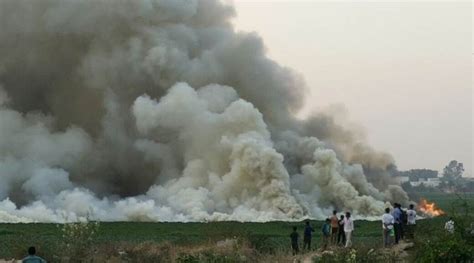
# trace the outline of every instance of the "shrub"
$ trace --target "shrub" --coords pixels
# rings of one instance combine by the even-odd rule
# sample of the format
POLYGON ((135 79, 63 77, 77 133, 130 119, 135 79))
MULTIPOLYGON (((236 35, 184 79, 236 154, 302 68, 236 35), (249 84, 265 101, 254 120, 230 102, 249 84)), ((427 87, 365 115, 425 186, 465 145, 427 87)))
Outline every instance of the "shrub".
POLYGON ((145 263, 150 262, 150 263, 159 262, 174 262, 173 258, 176 251, 176 247, 171 244, 167 242, 159 244, 149 241, 141 243, 135 244, 127 243, 123 245, 119 252, 122 262, 141 262, 145 263))
POLYGON ((394 262, 398 259, 397 256, 391 253, 387 253, 384 251, 376 250, 363 246, 359 246, 351 249, 340 249, 333 251, 326 251, 312 259, 314 263, 337 263, 341 262, 348 263, 374 263, 383 262, 387 263, 390 262, 394 262))
POLYGON ((76 259, 84 259, 91 258, 94 241, 95 236, 100 226, 99 222, 95 222, 85 221, 87 222, 67 223, 62 225, 58 225, 61 231, 62 236, 60 246, 60 253, 63 258, 76 259))
POLYGON ((416 235, 417 250, 415 254, 417 262, 434 262, 474 262, 474 238, 470 228, 473 221, 472 206, 466 199, 461 196, 458 196, 458 200, 453 202, 450 217, 452 217, 455 223, 455 229, 454 233, 450 233, 444 230, 444 227, 441 220, 447 220, 447 218, 437 218, 440 224, 430 224, 427 229, 423 229, 423 231, 416 231, 420 234, 416 235))
POLYGON ((419 247, 416 254, 417 261, 422 263, 427 262, 441 262, 472 262, 474 259, 474 246, 464 239, 457 233, 452 234, 443 232, 436 233, 432 233, 431 237, 427 238, 427 240, 423 242, 419 242, 419 247))
POLYGON ((272 253, 276 252, 276 249, 280 247, 277 241, 271 238, 273 237, 269 235, 255 234, 247 234, 245 239, 249 242, 250 247, 261 253, 272 253))

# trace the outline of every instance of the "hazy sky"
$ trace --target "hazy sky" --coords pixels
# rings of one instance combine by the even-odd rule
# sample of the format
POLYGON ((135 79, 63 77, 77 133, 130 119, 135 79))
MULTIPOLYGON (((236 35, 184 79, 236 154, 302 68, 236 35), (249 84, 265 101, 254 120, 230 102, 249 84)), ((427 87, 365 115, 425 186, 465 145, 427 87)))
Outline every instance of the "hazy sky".
POLYGON ((473 99, 472 84, 472 2, 378 2, 264 1, 234 0, 237 16, 234 22, 239 30, 255 31, 264 39, 270 56, 281 64, 289 66, 303 75, 310 89, 307 104, 301 116, 312 110, 335 104, 344 104, 351 119, 365 127, 369 142, 376 148, 390 153, 396 158, 399 169, 421 168, 442 169, 452 158, 465 163, 467 172, 471 174, 473 162, 473 120, 472 103, 473 99))

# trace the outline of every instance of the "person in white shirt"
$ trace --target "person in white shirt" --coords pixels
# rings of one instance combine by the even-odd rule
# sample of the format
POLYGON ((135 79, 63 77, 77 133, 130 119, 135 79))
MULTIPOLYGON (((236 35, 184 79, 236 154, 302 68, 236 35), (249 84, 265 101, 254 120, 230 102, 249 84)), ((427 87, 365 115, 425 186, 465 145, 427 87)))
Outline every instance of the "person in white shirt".
POLYGON ((416 212, 412 203, 411 205, 410 203, 409 208, 406 213, 407 213, 407 233, 409 238, 413 239, 414 237, 415 228, 416 224, 416 212))
POLYGON ((351 217, 351 213, 350 212, 346 212, 346 216, 344 220, 344 230, 346 238, 346 242, 345 246, 346 248, 351 246, 352 245, 351 238, 352 233, 354 229, 354 225, 353 221, 351 217))
POLYGON ((446 229, 449 233, 453 234, 455 229, 454 222, 451 216, 449 219, 450 220, 446 222, 445 225, 445 231, 446 229))
POLYGON ((394 218, 390 213, 390 208, 386 208, 385 210, 385 214, 382 216, 382 220, 383 236, 384 247, 387 247, 391 245, 391 238, 390 234, 392 230, 393 231, 394 222, 394 218))
POLYGON ((410 225, 416 225, 416 211, 414 209, 414 205, 410 203, 409 208, 407 211, 407 224, 410 225))

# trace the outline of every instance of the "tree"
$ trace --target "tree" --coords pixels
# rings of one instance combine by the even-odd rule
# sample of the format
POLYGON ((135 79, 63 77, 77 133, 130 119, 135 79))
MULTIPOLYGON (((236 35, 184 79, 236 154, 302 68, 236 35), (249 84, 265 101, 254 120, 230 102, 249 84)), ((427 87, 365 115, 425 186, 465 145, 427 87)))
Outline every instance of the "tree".
POLYGON ((446 179, 452 179, 456 180, 461 178, 463 174, 464 170, 463 163, 460 163, 455 160, 453 160, 449 162, 449 163, 443 170, 443 177, 446 179))
POLYGON ((413 187, 410 182, 403 182, 401 185, 402 189, 406 191, 408 193, 414 192, 413 187))

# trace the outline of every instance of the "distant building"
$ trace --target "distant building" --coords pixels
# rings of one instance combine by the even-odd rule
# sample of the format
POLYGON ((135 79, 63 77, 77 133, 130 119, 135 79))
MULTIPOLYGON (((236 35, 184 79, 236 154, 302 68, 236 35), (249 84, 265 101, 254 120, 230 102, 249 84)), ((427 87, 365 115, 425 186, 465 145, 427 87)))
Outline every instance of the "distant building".
POLYGON ((468 182, 474 182, 474 177, 461 177, 468 182))
POLYGON ((422 185, 426 187, 438 187, 441 183, 441 182, 440 178, 436 177, 437 178, 419 178, 418 181, 414 181, 410 182, 410 185, 414 187, 417 187, 422 185))
MULTIPOLYGON (((416 182, 420 180, 420 179, 437 178, 438 176, 438 171, 434 170, 424 169, 410 169, 412 170, 404 171, 398 171, 397 176, 398 177, 408 177, 410 182, 416 182)), ((405 180, 407 179, 403 179, 401 180, 405 180)))
POLYGON ((425 183, 424 181, 425 186, 438 187, 441 183, 441 182, 440 178, 428 178, 428 179, 425 183))
POLYGON ((397 176, 396 178, 400 184, 407 182, 411 181, 409 180, 411 179, 407 176, 397 176))

